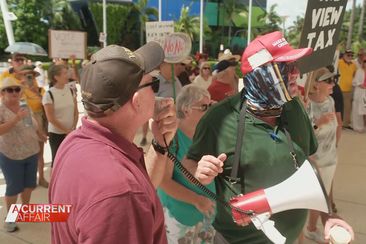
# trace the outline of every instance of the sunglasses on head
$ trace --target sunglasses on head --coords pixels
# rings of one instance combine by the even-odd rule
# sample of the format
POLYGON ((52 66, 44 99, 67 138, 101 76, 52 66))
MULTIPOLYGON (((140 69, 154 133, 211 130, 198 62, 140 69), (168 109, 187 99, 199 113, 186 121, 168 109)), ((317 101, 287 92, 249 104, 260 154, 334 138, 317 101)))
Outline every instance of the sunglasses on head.
POLYGON ((18 93, 22 90, 21 89, 20 87, 16 87, 12 88, 13 87, 9 87, 2 90, 5 91, 8 93, 15 93, 13 92, 18 93))
POLYGON ((153 77, 152 81, 148 83, 142 85, 137 88, 137 90, 139 90, 143 88, 151 86, 152 89, 154 93, 157 93, 159 90, 160 84, 160 80, 158 78, 154 77, 153 77))
POLYGON ((191 106, 192 109, 202 111, 200 112, 204 112, 208 110, 208 108, 213 104, 209 103, 211 104, 203 104, 199 106, 191 106))

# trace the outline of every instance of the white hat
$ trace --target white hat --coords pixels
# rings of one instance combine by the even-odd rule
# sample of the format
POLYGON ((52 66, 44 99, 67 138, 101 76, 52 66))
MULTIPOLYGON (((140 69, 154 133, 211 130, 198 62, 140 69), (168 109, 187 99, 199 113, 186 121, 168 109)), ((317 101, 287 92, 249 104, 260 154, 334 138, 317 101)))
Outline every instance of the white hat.
POLYGON ((228 60, 235 59, 235 60, 237 63, 240 59, 240 55, 233 55, 231 51, 228 49, 226 49, 223 54, 220 55, 218 59, 219 61, 219 62, 223 60, 228 60))
POLYGON ((1 80, 0 85, 0 90, 4 90, 5 88, 12 87, 22 87, 17 81, 14 77, 10 76, 11 77, 7 77, 1 80))

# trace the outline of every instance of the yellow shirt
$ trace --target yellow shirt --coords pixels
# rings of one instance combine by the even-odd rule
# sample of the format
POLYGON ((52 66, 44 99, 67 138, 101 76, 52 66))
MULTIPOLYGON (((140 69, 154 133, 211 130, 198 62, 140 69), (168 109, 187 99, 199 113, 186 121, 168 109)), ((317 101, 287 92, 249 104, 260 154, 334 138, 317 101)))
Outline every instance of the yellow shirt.
POLYGON ((37 83, 35 79, 33 81, 33 90, 27 86, 24 86, 21 81, 15 78, 15 75, 7 70, 0 75, 0 80, 1 80, 8 77, 12 77, 16 79, 20 85, 22 85, 23 91, 22 99, 26 99, 27 104, 34 113, 43 111, 42 99, 42 95, 43 95, 45 91, 43 88, 39 88, 37 83))
POLYGON ((343 93, 344 92, 351 92, 352 90, 352 81, 357 68, 356 64, 354 62, 348 63, 345 62, 343 58, 341 60, 340 58, 338 65, 338 69, 340 74, 339 85, 343 93))

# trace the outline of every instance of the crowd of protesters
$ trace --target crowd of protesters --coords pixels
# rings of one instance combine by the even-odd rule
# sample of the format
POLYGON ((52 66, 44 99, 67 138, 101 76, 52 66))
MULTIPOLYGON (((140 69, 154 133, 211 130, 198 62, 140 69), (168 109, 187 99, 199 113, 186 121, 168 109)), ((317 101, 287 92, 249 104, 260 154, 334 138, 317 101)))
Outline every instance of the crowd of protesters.
MULTIPOLYGON (((307 108, 310 123, 301 132, 313 134, 305 147, 286 140, 287 132, 281 128, 275 131, 284 101, 274 104, 267 89, 268 84, 258 75, 271 70, 269 66, 250 68, 245 66, 248 58, 244 52, 240 65, 246 89, 238 90, 239 78, 236 71, 241 57, 226 50, 215 61, 209 62, 207 54, 197 54, 195 58, 187 57, 174 64, 164 62, 161 48, 150 43, 135 52, 113 45, 102 49, 93 55, 92 62, 84 64, 81 76, 77 69, 75 58, 55 60, 45 73, 41 62, 29 63, 22 54, 12 54, 11 67, 1 75, 0 136, 0 165, 6 181, 6 206, 8 210, 20 194, 23 203, 29 203, 32 191, 37 185, 37 168, 39 174, 38 185, 49 187, 44 175, 44 145, 48 138, 51 149, 53 169, 49 195, 51 203, 70 203, 77 209, 66 223, 52 223, 52 243, 78 242, 115 243, 123 239, 128 243, 237 243, 257 240, 264 244, 268 237, 254 228, 236 226, 225 209, 185 178, 180 169, 167 154, 171 151, 195 177, 209 189, 221 197, 227 197, 229 191, 237 192, 225 184, 223 175, 228 175, 232 167, 239 115, 243 106, 247 109, 244 113, 249 130, 245 136, 262 143, 257 149, 249 146, 250 150, 264 150, 262 156, 248 154, 247 144, 243 150, 248 158, 242 161, 242 167, 253 167, 245 173, 251 184, 243 181, 241 186, 251 190, 276 184, 290 176, 294 171, 291 159, 281 164, 281 177, 270 177, 281 158, 288 156, 288 144, 294 144, 297 156, 302 160, 309 158, 317 165, 329 196, 337 163, 336 152, 340 120, 336 112, 343 114, 343 126, 364 133, 366 122, 366 56, 362 48, 359 52, 357 59, 353 61, 353 52, 347 49, 338 62, 338 74, 323 68, 315 72, 308 101, 301 96, 301 104, 307 108), (270 151, 270 142, 264 137, 269 133, 279 140, 274 140, 281 149, 272 153, 279 155, 267 162, 267 170, 258 165, 270 151), (83 118, 81 128, 75 131, 79 114, 76 101, 77 83, 81 83, 81 95, 87 116, 83 118), (142 128, 141 147, 150 144, 147 140, 149 121, 153 139, 146 154, 132 142, 138 130, 142 128), (343 99, 344 111, 338 110, 331 96, 338 77, 343 99), (159 97, 161 109, 154 114, 154 97, 159 97), (266 180, 257 177, 260 171, 268 176, 266 180), (316 139, 319 145, 317 150, 312 141, 316 139), (263 107, 260 99, 272 107, 263 107), (90 183, 98 185, 91 191, 90 183), (31 126, 27 125, 26 118, 30 118, 31 126), (27 106, 21 107, 23 99, 27 106)), ((331 225, 342 225, 353 235, 352 227, 337 217, 310 210, 308 225, 304 229, 307 238, 320 242, 325 242, 323 234, 316 227, 317 218, 321 215, 327 239, 331 225)), ((284 232, 293 241, 300 237, 305 222, 307 211, 298 210, 274 216, 284 232), (293 216, 297 220, 288 224, 293 216)), ((287 87, 286 93, 293 97, 299 95, 296 83, 299 74, 293 60, 274 62, 278 64, 287 87)), ((6 230, 12 232, 18 229, 16 223, 5 223, 6 230)), ((269 39, 283 38, 276 31, 269 39)))

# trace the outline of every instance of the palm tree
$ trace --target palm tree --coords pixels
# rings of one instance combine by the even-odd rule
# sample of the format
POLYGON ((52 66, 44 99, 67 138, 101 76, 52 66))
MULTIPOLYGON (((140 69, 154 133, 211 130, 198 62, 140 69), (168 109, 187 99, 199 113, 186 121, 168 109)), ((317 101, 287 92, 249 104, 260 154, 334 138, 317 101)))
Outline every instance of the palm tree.
POLYGON ((354 24, 355 12, 356 0, 352 0, 352 7, 350 21, 350 25, 349 25, 347 38, 346 49, 347 49, 351 48, 352 42, 352 35, 354 24))
POLYGON ((294 20, 293 25, 288 28, 287 37, 286 39, 290 42, 291 46, 299 46, 301 35, 304 24, 304 17, 297 16, 295 22, 294 20))
POLYGON ((185 6, 183 5, 181 9, 180 16, 180 18, 175 22, 174 27, 175 31, 180 32, 186 33, 191 39, 192 41, 196 40, 197 36, 199 35, 200 25, 200 20, 198 16, 189 16, 190 6, 185 6))
POLYGON ((258 22, 265 23, 267 23, 260 28, 258 28, 252 33, 259 35, 258 34, 271 32, 276 31, 281 29, 280 26, 284 21, 284 17, 279 16, 276 11, 276 6, 277 8, 278 4, 273 4, 272 6, 271 4, 269 11, 265 11, 262 15, 258 16, 258 22))
POLYGON ((248 11, 245 5, 242 4, 237 2, 237 0, 226 0, 224 1, 223 2, 223 6, 225 11, 228 18, 229 23, 228 38, 228 44, 230 44, 232 32, 232 27, 234 23, 235 19, 239 18, 237 17, 243 18, 247 18, 248 14, 248 11))
POLYGON ((364 0, 362 5, 360 17, 359 23, 358 36, 360 42, 362 43, 363 39, 363 33, 364 19, 366 4, 366 0, 364 0))
POLYGON ((138 12, 140 24, 140 45, 141 47, 144 43, 144 41, 145 23, 148 21, 154 19, 152 20, 157 20, 158 16, 158 10, 155 8, 153 8, 147 7, 147 0, 140 0, 136 3, 134 3, 133 9, 138 12))

